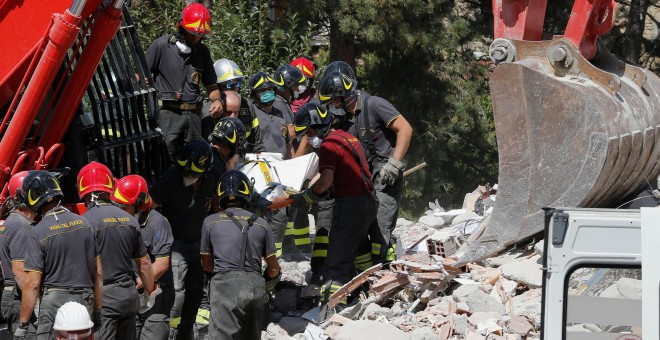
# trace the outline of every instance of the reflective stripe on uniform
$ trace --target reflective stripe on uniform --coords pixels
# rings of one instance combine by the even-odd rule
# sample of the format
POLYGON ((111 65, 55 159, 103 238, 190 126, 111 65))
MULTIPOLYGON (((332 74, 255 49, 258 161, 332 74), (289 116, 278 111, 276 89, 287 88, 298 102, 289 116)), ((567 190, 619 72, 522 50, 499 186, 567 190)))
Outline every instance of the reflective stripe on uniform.
POLYGON ((396 244, 391 244, 388 248, 386 257, 386 261, 392 261, 396 260, 396 244))
POLYGON ((209 324, 210 316, 210 310, 205 309, 203 308, 199 308, 197 314, 195 322, 199 324, 203 324, 207 325, 209 324))
POLYGON ((372 254, 371 253, 367 253, 362 255, 357 256, 354 262, 355 264, 356 269, 360 270, 358 271, 363 271, 373 266, 372 258, 372 254))
POLYGON ((329 237, 327 236, 316 236, 315 239, 315 243, 329 244, 329 237))
POLYGON ((282 242, 275 242, 276 252, 276 257, 278 257, 279 258, 282 254, 282 242))
POLYGON ((181 317, 172 317, 171 319, 170 317, 169 327, 172 329, 177 329, 181 321, 181 317))
POLYGON ((295 245, 298 246, 303 245, 307 245, 311 244, 311 241, 309 237, 306 237, 302 238, 295 238, 294 241, 295 245))
POLYGON ((381 244, 377 243, 371 243, 372 247, 371 253, 374 255, 380 255, 381 249, 381 244))
POLYGON ((327 249, 317 249, 312 251, 312 257, 320 257, 324 258, 327 257, 327 249))
POLYGON ((252 124, 251 128, 253 129, 259 126, 259 123, 258 118, 255 117, 252 122, 252 124))

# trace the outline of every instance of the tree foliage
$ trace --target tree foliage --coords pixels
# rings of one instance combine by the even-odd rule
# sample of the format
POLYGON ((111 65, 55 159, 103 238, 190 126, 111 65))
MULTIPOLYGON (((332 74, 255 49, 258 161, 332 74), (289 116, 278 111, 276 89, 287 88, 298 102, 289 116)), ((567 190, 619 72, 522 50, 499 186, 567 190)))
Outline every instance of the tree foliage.
MULTIPOLYGON (((211 9, 213 33, 205 37, 205 43, 211 51, 214 60, 225 58, 235 61, 247 76, 262 70, 271 71, 278 66, 289 62, 300 55, 307 54, 310 48, 311 37, 315 27, 312 23, 302 20, 298 13, 290 13, 276 24, 269 16, 271 2, 263 0, 257 1, 244 0, 226 1, 215 1, 211 9)), ((175 32, 175 26, 182 10, 188 2, 183 1, 140 0, 134 1, 130 10, 137 24, 143 44, 147 47, 156 38, 162 35, 175 32)))

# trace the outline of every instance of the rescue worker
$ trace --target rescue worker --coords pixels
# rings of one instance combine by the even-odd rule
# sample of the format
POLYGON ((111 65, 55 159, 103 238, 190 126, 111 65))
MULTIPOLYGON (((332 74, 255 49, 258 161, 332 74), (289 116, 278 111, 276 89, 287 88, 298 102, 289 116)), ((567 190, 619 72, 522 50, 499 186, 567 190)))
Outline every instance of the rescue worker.
MULTIPOLYGON (((293 146, 290 142, 286 121, 282 112, 273 106, 276 96, 275 91, 277 87, 272 78, 266 72, 259 72, 250 79, 249 85, 250 95, 259 109, 257 112, 258 117, 263 128, 262 135, 265 142, 266 152, 273 152, 282 154, 284 159, 291 159, 293 152, 293 146)), ((282 256, 282 245, 285 235, 285 230, 287 226, 287 208, 281 208, 271 213, 269 220, 271 226, 275 244, 277 257, 282 256)))
POLYGON ((170 314, 171 337, 179 339, 190 339, 192 335, 192 328, 202 295, 203 272, 201 266, 199 254, 199 244, 201 236, 202 223, 210 211, 218 211, 217 198, 215 194, 219 177, 217 170, 212 167, 213 161, 212 147, 205 141, 195 140, 186 144, 178 154, 176 163, 166 171, 152 187, 150 193, 153 203, 161 207, 163 215, 167 218, 171 225, 174 238, 172 245, 172 255, 171 260, 174 279, 175 301, 170 314))
POLYGON ((53 326, 53 330, 56 332, 57 340, 64 340, 73 339, 80 340, 93 339, 93 329, 94 323, 91 321, 90 316, 86 308, 79 303, 71 301, 64 304, 58 309, 53 326))
POLYGON ((405 165, 402 160, 408 149, 412 133, 412 127, 408 122, 391 103, 381 97, 371 96, 365 92, 357 89, 357 83, 354 79, 338 70, 325 74, 319 85, 319 92, 321 100, 328 99, 329 109, 335 114, 343 115, 350 114, 355 116, 355 125, 350 128, 350 133, 359 138, 367 154, 370 170, 373 175, 373 181, 379 203, 377 221, 385 243, 380 244, 372 240, 372 254, 376 263, 385 263, 396 259, 396 239, 392 233, 396 225, 401 195, 403 188, 403 172, 405 165))
POLYGON ((152 267, 135 218, 111 203, 110 196, 114 191, 113 175, 107 166, 97 162, 91 162, 83 167, 79 172, 77 178, 79 196, 85 203, 88 211, 83 215, 93 227, 96 235, 96 240, 103 270, 103 298, 102 319, 97 336, 102 339, 136 339, 136 318, 139 307, 139 299, 136 287, 136 280, 133 263, 137 269, 138 275, 148 294, 154 291, 154 283, 152 267))
POLYGON ((230 107, 230 103, 225 103, 225 111, 219 117, 205 117, 202 122, 203 129, 206 133, 203 136, 208 136, 218 122, 220 118, 227 117, 239 118, 245 127, 248 144, 247 152, 252 152, 254 153, 263 151, 264 145, 261 135, 260 128, 255 105, 249 100, 240 95, 240 89, 244 81, 244 76, 238 65, 234 61, 224 58, 214 62, 214 67, 217 77, 217 83, 222 94, 236 93, 240 102, 237 110, 227 112, 226 107, 230 107))
POLYGON ((220 120, 216 125, 214 129, 208 138, 213 150, 213 166, 220 175, 233 168, 239 157, 234 156, 241 156, 245 155, 247 146, 246 135, 246 129, 238 118, 227 117, 220 120))
POLYGON ((216 77, 211 56, 208 48, 201 41, 205 35, 211 33, 211 19, 209 11, 202 4, 194 3, 185 7, 177 24, 177 33, 166 35, 156 39, 148 49, 146 55, 147 65, 153 77, 153 84, 158 91, 160 111, 157 120, 165 141, 169 155, 174 160, 178 149, 185 143, 202 137, 201 122, 202 99, 200 87, 203 84, 211 102, 209 112, 211 116, 219 116, 222 112, 222 104, 220 100, 220 92, 216 83, 216 77))
POLYGON ((294 66, 290 65, 283 65, 277 68, 272 79, 276 85, 276 98, 273 104, 273 106, 283 114, 289 134, 289 138, 293 141, 296 136, 296 133, 293 127, 295 114, 291 107, 291 101, 300 95, 300 85, 304 85, 306 83, 306 79, 301 70, 294 66))
POLYGON ((200 252, 204 271, 214 274, 210 284, 211 312, 210 339, 235 339, 256 340, 261 338, 262 322, 267 289, 273 289, 280 277, 280 268, 275 255, 275 247, 272 235, 266 221, 247 211, 253 191, 251 182, 245 174, 235 170, 230 170, 223 175, 217 189, 221 207, 224 212, 211 215, 204 220, 200 252), (266 262, 267 269, 261 275, 262 259, 266 262))
MULTIPOLYGON (((216 125, 213 131, 209 136, 209 141, 213 149, 213 166, 217 173, 221 175, 233 168, 237 161, 239 155, 244 155, 247 147, 246 134, 245 128, 238 118, 226 117, 220 120, 216 125)), ((208 334, 208 329, 210 317, 210 311, 208 291, 208 285, 209 275, 205 275, 206 280, 203 286, 203 293, 193 329, 195 339, 205 339, 208 334)))
MULTIPOLYGON (((139 315, 140 324, 138 328, 138 337, 144 340, 157 339, 166 340, 169 335, 169 314, 174 302, 174 289, 172 272, 170 268, 171 245, 173 240, 170 224, 164 216, 151 208, 152 204, 146 180, 142 176, 131 174, 116 181, 114 193, 110 196, 112 202, 130 215, 134 216, 140 224, 140 233, 149 256, 153 271, 154 282, 162 291, 155 299, 154 306, 139 315)), ((138 293, 143 294, 144 283, 138 282, 138 293)))
POLYGON ((309 102, 320 103, 314 83, 316 70, 314 63, 307 58, 302 56, 295 59, 290 64, 300 69, 306 78, 306 83, 298 86, 300 93, 297 98, 291 100, 291 108, 294 113, 298 111, 298 109, 309 102))
POLYGON ((334 119, 331 113, 316 103, 308 103, 300 109, 296 115, 295 127, 301 137, 306 135, 314 145, 320 139, 319 165, 320 177, 312 186, 301 193, 291 196, 295 205, 312 204, 323 200, 329 196, 328 191, 332 187, 335 199, 332 226, 330 230, 324 278, 325 282, 321 290, 321 301, 325 304, 331 295, 352 278, 357 246, 370 232, 370 227, 375 218, 378 203, 376 199, 364 151, 358 139, 344 131, 332 128, 334 119))
MULTIPOLYGON (((22 171, 11 177, 8 184, 9 214, 0 228, 0 262, 3 268, 5 285, 2 292, 1 313, 11 335, 18 327, 22 292, 26 276, 24 269, 25 250, 27 245, 27 239, 34 222, 35 213, 27 207, 22 193, 20 189, 28 172, 22 171)), ((27 338, 32 339, 36 338, 36 329, 35 324, 36 318, 33 314, 30 318, 27 338)))
POLYGON ((37 339, 55 339, 55 335, 52 331, 54 321, 58 308, 68 301, 74 301, 82 304, 92 316, 95 324, 100 325, 101 319, 103 277, 100 259, 92 225, 83 217, 73 213, 59 205, 63 196, 59 183, 51 173, 41 171, 30 171, 25 178, 20 192, 25 198, 27 207, 42 218, 38 224, 30 230, 26 247, 24 269, 27 273, 23 287, 21 303, 20 322, 14 334, 14 339, 24 339, 40 290, 42 293, 39 308, 37 328, 37 339))

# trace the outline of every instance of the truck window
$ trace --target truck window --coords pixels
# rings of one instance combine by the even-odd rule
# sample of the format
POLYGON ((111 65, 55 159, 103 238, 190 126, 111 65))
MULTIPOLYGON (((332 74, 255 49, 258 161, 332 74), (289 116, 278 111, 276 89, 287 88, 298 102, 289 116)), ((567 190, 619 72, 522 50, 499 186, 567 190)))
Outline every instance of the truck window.
POLYGON ((564 322, 566 339, 606 339, 629 340, 641 339, 642 313, 642 284, 641 267, 615 268, 606 268, 600 267, 581 267, 570 272, 566 279, 565 316, 564 322))

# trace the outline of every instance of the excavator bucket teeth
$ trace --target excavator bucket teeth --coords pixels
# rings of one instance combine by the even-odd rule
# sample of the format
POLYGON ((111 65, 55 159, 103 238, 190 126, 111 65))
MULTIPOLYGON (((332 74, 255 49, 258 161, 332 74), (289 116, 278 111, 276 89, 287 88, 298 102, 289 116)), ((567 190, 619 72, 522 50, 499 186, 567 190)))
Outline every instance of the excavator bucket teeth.
POLYGON ((499 64, 493 73, 490 82, 499 154, 499 172, 497 200, 492 214, 483 221, 481 227, 459 252, 458 266, 492 256, 510 245, 532 237, 543 230, 544 218, 542 208, 547 206, 578 207, 609 207, 645 187, 647 178, 654 178, 659 174, 660 156, 660 79, 649 72, 623 64, 609 55, 601 60, 603 68, 617 72, 605 72, 582 58, 577 50, 562 40, 552 42, 510 42, 519 53, 514 61, 499 64), (550 55, 557 44, 569 52, 572 62, 570 66, 553 64, 550 55))

